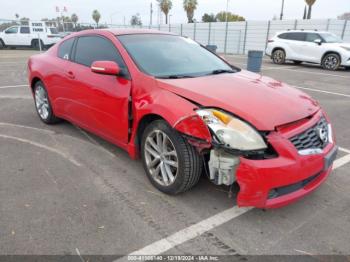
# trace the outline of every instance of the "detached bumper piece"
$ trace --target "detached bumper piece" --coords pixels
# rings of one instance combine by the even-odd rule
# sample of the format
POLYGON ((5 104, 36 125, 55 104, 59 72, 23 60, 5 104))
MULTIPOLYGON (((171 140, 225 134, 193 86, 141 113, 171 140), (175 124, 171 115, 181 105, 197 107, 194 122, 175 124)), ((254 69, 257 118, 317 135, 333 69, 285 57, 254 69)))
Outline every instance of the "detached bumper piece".
POLYGON ((260 208, 276 208, 284 206, 294 202, 315 190, 326 180, 331 171, 333 162, 335 160, 338 149, 333 142, 333 137, 329 136, 326 140, 324 136, 328 134, 332 134, 330 126, 320 111, 319 112, 310 119, 299 124, 296 124, 295 128, 288 127, 287 129, 269 133, 267 138, 269 143, 277 152, 278 156, 272 159, 259 160, 249 159, 241 157, 239 165, 236 172, 236 178, 240 188, 237 200, 239 206, 252 206, 260 208))

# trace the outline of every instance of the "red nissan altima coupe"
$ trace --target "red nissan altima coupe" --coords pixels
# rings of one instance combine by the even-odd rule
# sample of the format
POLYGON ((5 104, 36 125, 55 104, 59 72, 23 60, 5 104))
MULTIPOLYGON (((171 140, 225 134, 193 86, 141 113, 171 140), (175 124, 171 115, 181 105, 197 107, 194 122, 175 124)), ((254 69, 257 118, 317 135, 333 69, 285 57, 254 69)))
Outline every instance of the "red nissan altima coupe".
POLYGON ((52 124, 65 119, 127 150, 133 159, 141 157, 147 177, 155 187, 164 193, 178 194, 194 187, 203 173, 215 184, 231 186, 236 182, 240 186, 237 200, 238 206, 253 206, 261 208, 276 208, 293 202, 314 190, 322 184, 330 173, 337 151, 331 125, 327 116, 316 101, 306 94, 281 82, 239 69, 208 50, 193 40, 168 33, 148 30, 88 30, 68 36, 45 53, 31 57, 28 63, 30 87, 34 98, 37 112, 41 120, 47 124, 52 124))

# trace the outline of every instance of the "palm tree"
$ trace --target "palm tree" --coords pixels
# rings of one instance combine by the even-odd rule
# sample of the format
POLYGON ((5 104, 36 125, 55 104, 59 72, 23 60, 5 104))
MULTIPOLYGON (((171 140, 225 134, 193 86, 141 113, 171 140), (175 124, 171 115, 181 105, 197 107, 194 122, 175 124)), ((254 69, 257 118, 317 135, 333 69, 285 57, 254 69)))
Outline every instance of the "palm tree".
POLYGON ((168 16, 170 9, 171 11, 172 5, 172 1, 170 0, 157 0, 159 4, 161 11, 165 14, 166 24, 168 24, 168 16))
POLYGON ((186 11, 188 20, 188 23, 193 23, 194 12, 196 9, 198 4, 197 0, 184 0, 183 3, 184 10, 186 11))
POLYGON ((311 19, 312 7, 316 1, 317 0, 305 0, 305 1, 308 6, 308 10, 307 19, 311 19))
POLYGON ((95 22, 96 22, 97 27, 98 29, 98 24, 101 17, 101 16, 98 10, 94 10, 92 14, 92 17, 95 22))
POLYGON ((74 28, 76 28, 76 25, 79 18, 78 18, 77 14, 73 13, 71 16, 71 20, 74 24, 74 28))

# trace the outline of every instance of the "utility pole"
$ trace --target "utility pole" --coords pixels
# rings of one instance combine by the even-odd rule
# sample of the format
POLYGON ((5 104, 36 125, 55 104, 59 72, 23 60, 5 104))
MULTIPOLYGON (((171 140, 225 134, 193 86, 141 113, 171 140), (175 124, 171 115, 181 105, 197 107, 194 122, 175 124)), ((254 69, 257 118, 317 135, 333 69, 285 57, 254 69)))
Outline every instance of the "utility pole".
POLYGON ((229 4, 229 0, 227 0, 226 9, 226 17, 225 20, 227 24, 228 21, 228 14, 229 4))
POLYGON ((153 4, 151 1, 150 8, 150 26, 152 26, 153 20, 152 22, 153 18, 153 4))
POLYGON ((284 6, 284 0, 282 0, 282 5, 281 9, 280 20, 284 19, 283 18, 284 6))

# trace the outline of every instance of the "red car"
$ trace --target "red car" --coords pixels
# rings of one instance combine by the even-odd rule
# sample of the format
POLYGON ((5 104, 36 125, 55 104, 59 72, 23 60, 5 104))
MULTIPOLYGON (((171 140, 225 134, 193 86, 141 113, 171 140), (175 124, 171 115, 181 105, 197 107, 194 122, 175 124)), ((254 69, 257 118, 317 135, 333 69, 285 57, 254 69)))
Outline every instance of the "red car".
POLYGON ((237 199, 238 206, 253 206, 261 208, 276 208, 290 203, 309 193, 322 184, 330 173, 337 151, 329 119, 316 101, 306 94, 281 82, 239 69, 208 50, 193 40, 168 33, 148 30, 88 30, 68 36, 45 53, 33 56, 29 61, 29 81, 38 114, 42 121, 48 124, 56 123, 60 119, 65 119, 127 150, 133 159, 141 157, 147 175, 153 185, 161 191, 170 194, 177 194, 190 189, 196 184, 202 174, 206 174, 214 184, 232 186, 236 181, 240 187, 237 199))

